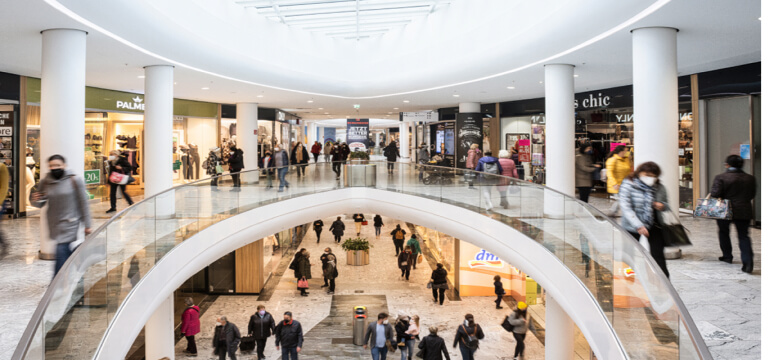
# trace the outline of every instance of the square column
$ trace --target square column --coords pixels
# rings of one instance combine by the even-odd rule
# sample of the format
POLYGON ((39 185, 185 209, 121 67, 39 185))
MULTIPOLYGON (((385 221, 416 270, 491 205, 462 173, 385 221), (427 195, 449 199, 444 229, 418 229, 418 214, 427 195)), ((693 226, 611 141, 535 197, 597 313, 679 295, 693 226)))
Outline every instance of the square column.
MULTIPOLYGON (((243 151, 243 155, 244 171, 257 170, 258 168, 258 104, 254 103, 237 103, 237 141, 238 145, 243 151)), ((248 184, 253 184, 259 182, 259 173, 256 171, 241 174, 241 182, 248 184)))

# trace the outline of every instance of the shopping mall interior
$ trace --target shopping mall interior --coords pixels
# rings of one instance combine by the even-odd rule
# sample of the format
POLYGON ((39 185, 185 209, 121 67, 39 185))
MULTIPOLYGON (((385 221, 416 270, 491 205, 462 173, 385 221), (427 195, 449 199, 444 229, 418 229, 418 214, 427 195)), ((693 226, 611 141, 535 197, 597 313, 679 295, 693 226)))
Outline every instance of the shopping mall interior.
POLYGON ((761 251, 761 44, 768 40, 761 19, 761 2, 756 0, 551 0, 135 0, 129 1, 29 0, 7 2, 0 13, 0 276, 0 359, 291 359, 293 348, 301 359, 449 358, 468 360, 761 359, 761 251))

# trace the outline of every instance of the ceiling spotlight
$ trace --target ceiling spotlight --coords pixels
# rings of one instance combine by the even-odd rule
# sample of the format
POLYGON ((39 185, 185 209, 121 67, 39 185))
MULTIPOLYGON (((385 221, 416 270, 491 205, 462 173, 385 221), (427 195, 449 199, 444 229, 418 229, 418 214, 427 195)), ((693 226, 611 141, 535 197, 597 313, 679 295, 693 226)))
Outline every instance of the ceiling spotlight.
POLYGON ((311 100, 306 101, 309 103, 313 103, 315 101, 311 100))
POLYGON ((326 115, 327 115, 330 113, 328 112, 323 113, 326 115))
POLYGON ((453 97, 460 97, 460 95, 458 94, 453 94, 453 97))
POLYGON ((399 109, 398 107, 396 107, 392 109, 396 110, 400 110, 399 109))
POLYGON ((262 98, 265 96, 261 95, 257 95, 257 98, 262 98))
POLYGON ((320 107, 322 108, 318 108, 318 110, 324 110, 324 108, 320 107))
POLYGON ((405 103, 409 103, 411 101, 407 100, 402 101, 405 103))
POLYGON ((578 78, 580 76, 578 74, 574 74, 573 76, 574 78, 578 78))
POLYGON ((203 87, 202 90, 209 90, 209 87, 203 87))
POLYGON ((138 78, 142 79, 146 77, 144 75, 140 75, 139 74, 138 78))
POLYGON ((516 88, 513 86, 506 86, 508 87, 506 88, 511 90, 516 88))
POLYGON ((543 81, 539 81, 540 84, 543 84, 543 81))

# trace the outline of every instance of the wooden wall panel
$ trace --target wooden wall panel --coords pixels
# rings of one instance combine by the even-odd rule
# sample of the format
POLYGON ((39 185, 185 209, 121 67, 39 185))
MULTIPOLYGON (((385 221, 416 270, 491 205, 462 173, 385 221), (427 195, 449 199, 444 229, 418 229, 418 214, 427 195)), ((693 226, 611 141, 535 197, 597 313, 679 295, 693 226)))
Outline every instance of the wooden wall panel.
POLYGON ((262 254, 263 250, 262 241, 264 240, 259 240, 243 247, 235 251, 235 292, 240 293, 259 293, 262 287, 261 273, 263 270, 263 258, 262 254))

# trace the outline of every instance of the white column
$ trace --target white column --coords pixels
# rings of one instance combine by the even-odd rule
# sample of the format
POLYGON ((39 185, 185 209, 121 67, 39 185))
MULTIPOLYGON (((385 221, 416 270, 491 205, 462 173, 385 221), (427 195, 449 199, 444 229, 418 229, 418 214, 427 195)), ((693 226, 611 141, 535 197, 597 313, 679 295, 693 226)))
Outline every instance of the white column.
POLYGON ((545 326, 546 331, 545 336, 545 360, 572 360, 574 357, 574 346, 575 330, 573 321, 553 297, 548 296, 546 301, 545 326))
MULTIPOLYGON (((80 177, 84 175, 84 134, 86 45, 86 31, 70 29, 51 29, 42 32, 41 91, 40 147, 41 173, 43 177, 49 172, 47 159, 52 155, 59 154, 66 158, 67 167, 80 177)), ((41 215, 41 230, 40 257, 44 259, 54 259, 56 244, 50 240, 47 227, 46 208, 41 215)))
MULTIPOLYGON (((575 193, 575 144, 574 85, 574 66, 566 64, 551 64, 545 66, 545 110, 547 129, 545 157, 546 165, 546 186, 552 189, 571 196, 575 193)), ((565 211, 565 200, 563 196, 552 192, 545 192, 545 215, 553 217, 562 217, 565 211)))
POLYGON ((413 161, 415 162, 416 160, 416 156, 417 148, 419 144, 417 141, 417 133, 416 124, 417 123, 413 122, 410 125, 411 137, 410 135, 411 143, 410 156, 413 161))
POLYGON ((400 162, 410 162, 410 158, 408 149, 409 145, 408 140, 409 142, 409 124, 405 122, 401 122, 399 125, 399 139, 400 147, 399 151, 400 155, 400 162))
MULTIPOLYGON (((145 66, 145 97, 144 126, 144 171, 145 199, 167 190, 173 186, 172 173, 173 149, 173 67, 166 65, 145 66)), ((175 195, 171 191, 155 200, 155 216, 164 218, 171 216, 174 212, 175 195)))
POLYGON ((145 355, 147 359, 159 359, 166 357, 172 360, 175 358, 174 319, 174 307, 173 294, 161 303, 161 304, 150 317, 145 326, 145 355))
POLYGON ((310 149, 311 149, 312 144, 313 146, 315 141, 320 141, 318 140, 317 131, 317 124, 314 122, 310 122, 312 123, 307 124, 308 130, 307 129, 308 135, 307 144, 310 149))
POLYGON ((655 161, 661 168, 661 181, 667 190, 669 203, 673 211, 677 212, 679 205, 678 176, 678 112, 677 29, 662 27, 636 29, 632 31, 633 51, 633 70, 635 167, 647 161, 655 161))
POLYGON ((237 128, 237 137, 238 145, 243 151, 244 170, 248 172, 241 174, 241 182, 245 184, 250 184, 257 183, 259 179, 258 172, 250 172, 258 168, 258 104, 254 103, 236 103, 237 128))

